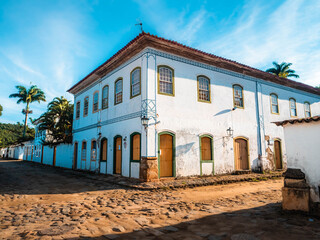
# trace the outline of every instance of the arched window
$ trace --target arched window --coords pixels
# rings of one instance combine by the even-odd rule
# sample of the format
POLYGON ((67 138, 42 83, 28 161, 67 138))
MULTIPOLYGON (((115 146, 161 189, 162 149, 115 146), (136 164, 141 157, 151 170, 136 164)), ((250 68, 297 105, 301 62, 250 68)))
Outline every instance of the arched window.
POLYGON ((94 91, 93 98, 93 112, 97 112, 99 107, 98 102, 99 104, 99 93, 97 90, 95 93, 94 91))
POLYGON ((82 143, 81 154, 81 159, 82 161, 86 161, 87 146, 86 140, 85 142, 84 140, 82 143))
POLYGON ((123 83, 122 78, 118 78, 120 79, 116 80, 115 85, 115 105, 121 103, 123 98, 123 83))
POLYGON ((104 109, 108 108, 108 104, 109 92, 109 86, 107 85, 103 87, 102 92, 102 109, 104 109))
POLYGON ((198 76, 198 101, 205 102, 210 102, 210 79, 204 76, 198 76))
POLYGON ((272 93, 273 94, 270 94, 271 112, 271 113, 278 114, 279 114, 278 96, 276 94, 272 93))
POLYGON ((133 69, 130 75, 130 85, 131 87, 130 92, 131 96, 130 97, 132 98, 136 96, 140 95, 141 91, 141 69, 142 68, 138 67, 134 69, 133 69))
POLYGON ((131 155, 131 161, 135 161, 136 162, 140 161, 141 157, 141 137, 140 133, 133 133, 131 136, 131 155))
POLYGON ((97 144, 96 140, 92 140, 91 145, 91 161, 96 161, 97 155, 97 144))
POLYGON ((305 117, 311 117, 311 112, 310 103, 308 102, 306 102, 304 103, 305 117))
POLYGON ((161 94, 170 95, 174 96, 174 70, 171 68, 167 66, 158 66, 158 93, 161 94))
POLYGON ((201 157, 201 161, 206 161, 210 160, 211 161, 213 160, 212 147, 212 137, 207 135, 205 135, 200 137, 200 145, 201 153, 200 151, 201 157))
POLYGON ((88 114, 89 98, 90 97, 86 97, 84 100, 84 114, 83 112, 84 116, 85 116, 89 115, 88 114))
POLYGON ((243 95, 243 88, 239 85, 233 85, 233 93, 234 107, 240 108, 244 108, 243 95))
POLYGON ((297 116, 296 101, 294 98, 290 98, 289 100, 290 106, 290 115, 293 116, 297 116))
POLYGON ((76 119, 79 119, 80 115, 80 102, 79 100, 76 104, 76 119))

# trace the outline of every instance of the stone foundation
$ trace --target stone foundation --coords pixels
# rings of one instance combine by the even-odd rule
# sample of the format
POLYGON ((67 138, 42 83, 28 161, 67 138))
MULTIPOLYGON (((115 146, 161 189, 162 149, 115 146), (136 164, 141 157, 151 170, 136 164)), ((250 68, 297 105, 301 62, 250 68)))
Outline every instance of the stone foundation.
POLYGON ((285 174, 284 185, 282 189, 282 195, 283 199, 282 204, 282 209, 285 210, 291 210, 309 212, 310 210, 310 189, 305 179, 305 174, 299 169, 294 169, 288 168, 285 174))
POLYGON ((158 181, 158 161, 157 157, 143 157, 141 158, 140 169, 140 177, 139 175, 140 180, 148 182, 153 181, 158 181))

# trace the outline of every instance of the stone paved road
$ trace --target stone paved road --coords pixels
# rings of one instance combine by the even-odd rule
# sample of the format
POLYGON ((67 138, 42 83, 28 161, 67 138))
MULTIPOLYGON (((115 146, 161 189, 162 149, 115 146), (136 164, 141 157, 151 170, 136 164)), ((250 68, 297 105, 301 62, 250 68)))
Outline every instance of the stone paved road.
POLYGON ((201 187, 190 189, 147 191, 134 190, 72 174, 63 170, 31 163, 18 161, 0 161, 0 239, 201 239, 218 240, 229 239, 233 240, 278 239, 320 239, 319 220, 302 215, 282 213, 280 204, 282 180, 272 180, 260 182, 253 182, 235 183, 227 185, 201 187))

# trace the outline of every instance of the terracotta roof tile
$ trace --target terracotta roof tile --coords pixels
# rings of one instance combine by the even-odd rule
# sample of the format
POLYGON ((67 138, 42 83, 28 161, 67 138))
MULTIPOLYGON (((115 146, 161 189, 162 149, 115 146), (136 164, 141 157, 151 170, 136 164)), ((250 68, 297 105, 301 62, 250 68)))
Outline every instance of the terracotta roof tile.
MULTIPOLYGON (((121 58, 125 53, 126 55, 127 50, 135 45, 139 47, 141 41, 140 51, 152 41, 157 41, 165 44, 162 45, 172 45, 180 49, 184 49, 195 56, 197 55, 197 61, 201 61, 201 57, 204 58, 207 56, 204 62, 208 64, 215 65, 220 68, 223 68, 246 75, 251 76, 286 86, 298 89, 309 92, 315 94, 320 95, 320 90, 308 85, 288 79, 279 77, 274 75, 252 67, 242 64, 238 62, 217 56, 213 54, 204 52, 200 50, 184 45, 172 40, 169 40, 149 33, 143 32, 133 39, 126 45, 101 65, 90 73, 84 78, 68 90, 68 92, 75 93, 79 91, 84 87, 86 87, 91 81, 95 81, 104 74, 104 75, 108 72, 117 67, 116 65, 112 63, 117 57, 121 58), (94 78, 94 74, 97 74, 96 79, 89 79, 94 78), (83 84, 86 80, 89 82, 87 84, 83 84), (79 84, 85 85, 83 87, 79 84), (145 39, 146 41, 142 41, 145 39)), ((179 55, 179 51, 175 54, 179 55)), ((121 62, 120 60, 117 62, 121 62)))
POLYGON ((291 119, 282 121, 274 122, 277 126, 281 126, 285 125, 289 123, 291 124, 300 123, 307 123, 320 121, 320 115, 319 115, 317 116, 316 116, 305 118, 291 119))

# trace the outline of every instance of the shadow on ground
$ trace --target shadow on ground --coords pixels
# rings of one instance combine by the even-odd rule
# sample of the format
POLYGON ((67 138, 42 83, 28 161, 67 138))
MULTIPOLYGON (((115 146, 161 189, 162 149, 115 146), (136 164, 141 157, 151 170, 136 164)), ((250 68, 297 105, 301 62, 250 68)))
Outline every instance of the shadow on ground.
MULTIPOLYGON (((89 237, 69 238, 69 240, 74 239, 89 239, 93 240, 108 239, 197 239, 220 240, 230 239, 233 240, 251 240, 278 239, 282 240, 287 239, 298 240, 305 239, 320 239, 319 219, 311 219, 307 216, 299 213, 286 213, 281 211, 281 205, 277 203, 275 204, 270 204, 260 207, 237 211, 220 213, 189 221, 184 218, 184 222, 174 225, 170 225, 165 227, 151 228, 145 226, 141 229, 129 233, 109 234, 97 237, 89 237)), ((112 229, 117 231, 117 226, 112 229)))
POLYGON ((108 182, 108 178, 107 174, 104 181, 93 179, 96 174, 92 173, 80 173, 76 171, 48 166, 36 163, 18 160, 0 160, 0 194, 64 194, 79 193, 88 191, 92 191, 116 189, 121 189, 125 188, 114 183, 116 180, 114 176, 110 176, 113 182, 108 182))

